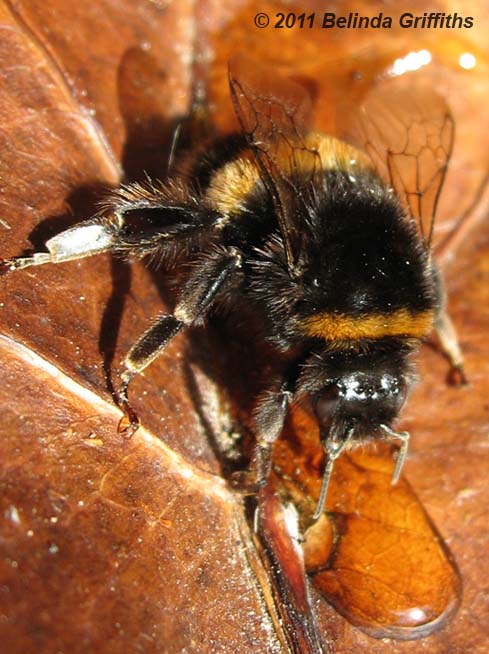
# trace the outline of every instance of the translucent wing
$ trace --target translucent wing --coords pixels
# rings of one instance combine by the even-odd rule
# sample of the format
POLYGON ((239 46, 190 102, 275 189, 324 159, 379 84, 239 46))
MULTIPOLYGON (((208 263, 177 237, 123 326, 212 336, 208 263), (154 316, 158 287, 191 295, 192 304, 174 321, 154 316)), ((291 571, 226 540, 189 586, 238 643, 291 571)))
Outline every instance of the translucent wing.
POLYGON ((239 122, 260 167, 264 183, 272 199, 283 239, 289 272, 293 276, 298 273, 301 247, 301 230, 298 221, 298 204, 303 201, 309 183, 321 166, 319 154, 306 141, 307 125, 312 104, 310 96, 304 87, 289 79, 285 79, 247 59, 241 57, 232 59, 229 65, 229 77, 232 99, 239 122))
POLYGON ((370 94, 360 109, 355 126, 355 136, 369 156, 380 175, 391 185, 414 219, 418 222, 421 234, 427 247, 431 246, 437 203, 445 177, 453 145, 454 135, 454 121, 444 100, 433 90, 425 86, 416 86, 408 88, 395 88, 395 84, 390 83, 370 94))

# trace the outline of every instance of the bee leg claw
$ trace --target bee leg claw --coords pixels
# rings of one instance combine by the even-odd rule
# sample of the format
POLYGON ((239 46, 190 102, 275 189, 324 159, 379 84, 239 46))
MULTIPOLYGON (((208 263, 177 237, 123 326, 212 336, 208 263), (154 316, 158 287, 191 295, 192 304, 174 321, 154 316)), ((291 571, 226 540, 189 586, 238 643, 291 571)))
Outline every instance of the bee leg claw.
POLYGON ((122 376, 122 385, 119 391, 119 406, 124 413, 124 415, 120 421, 118 427, 118 431, 125 439, 130 439, 140 426, 140 422, 137 414, 132 407, 128 399, 128 386, 133 377, 134 373, 129 371, 125 371, 122 376))
POLYGON ((0 276, 1 276, 6 274, 12 270, 12 262, 9 260, 0 260, 0 276))
POLYGON ((460 387, 469 386, 469 382, 466 376, 464 368, 462 364, 457 365, 453 365, 449 371, 447 378, 448 385, 460 387))
POLYGON ((134 414, 131 416, 125 413, 118 425, 118 433, 122 435, 126 439, 130 439, 139 428, 140 425, 138 417, 134 414))

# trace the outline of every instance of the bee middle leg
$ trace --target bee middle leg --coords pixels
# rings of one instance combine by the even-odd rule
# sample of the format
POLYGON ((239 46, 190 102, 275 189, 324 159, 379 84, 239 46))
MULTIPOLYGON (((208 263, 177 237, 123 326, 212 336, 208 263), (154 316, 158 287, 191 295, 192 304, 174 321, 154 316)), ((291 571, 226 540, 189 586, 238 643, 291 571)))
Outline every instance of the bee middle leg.
POLYGON ((128 400, 128 387, 133 378, 144 370, 164 349, 172 339, 181 329, 197 323, 203 319, 219 294, 226 291, 238 283, 240 270, 242 265, 242 256, 235 247, 216 249, 205 254, 194 266, 183 288, 178 302, 173 314, 164 314, 158 317, 151 327, 143 334, 131 349, 124 360, 125 370, 121 376, 121 384, 118 395, 120 408, 124 411, 125 415, 119 426, 119 431, 126 437, 130 437, 139 426, 139 418, 128 400))

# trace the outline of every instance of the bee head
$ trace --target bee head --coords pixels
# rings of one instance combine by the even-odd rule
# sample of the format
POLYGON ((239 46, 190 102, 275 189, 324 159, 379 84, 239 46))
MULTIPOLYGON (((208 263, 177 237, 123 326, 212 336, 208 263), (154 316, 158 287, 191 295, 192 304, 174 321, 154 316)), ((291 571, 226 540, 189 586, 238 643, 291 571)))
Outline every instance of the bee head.
POLYGON ((373 437, 382 425, 390 426, 404 404, 407 393, 407 381, 400 370, 382 368, 366 371, 360 370, 345 372, 332 383, 321 390, 314 396, 313 403, 323 439, 340 440, 353 429, 353 438, 367 439, 373 437))
POLYGON ((404 404, 412 379, 411 369, 408 360, 411 347, 397 339, 384 339, 371 343, 361 352, 354 348, 336 349, 325 349, 315 354, 308 362, 301 377, 301 390, 306 392, 311 399, 320 429, 322 441, 344 439, 348 433, 353 440, 368 440, 375 437, 385 426, 390 427, 404 404))
POLYGON ((307 386, 319 425, 321 440, 325 449, 326 460, 320 496, 313 519, 317 520, 324 507, 329 482, 335 461, 347 446, 378 437, 385 439, 398 439, 401 443, 392 479, 394 484, 398 479, 406 456, 409 436, 406 432, 397 433, 390 427, 405 402, 412 378, 407 358, 408 348, 403 349, 401 342, 383 343, 360 355, 352 356, 349 351, 324 352, 317 355, 302 378, 303 391, 307 386))

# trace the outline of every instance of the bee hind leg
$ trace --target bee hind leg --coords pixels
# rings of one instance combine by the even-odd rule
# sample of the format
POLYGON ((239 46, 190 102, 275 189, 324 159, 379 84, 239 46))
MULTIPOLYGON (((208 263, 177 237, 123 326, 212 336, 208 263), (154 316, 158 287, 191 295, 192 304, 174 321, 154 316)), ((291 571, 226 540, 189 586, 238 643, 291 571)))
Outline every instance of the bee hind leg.
POLYGON ((456 330, 446 308, 443 308, 436 317, 435 324, 435 329, 441 349, 449 361, 451 368, 449 380, 452 384, 459 385, 467 385, 468 383, 465 373, 463 355, 459 343, 456 330))
POLYGON ((57 263, 84 258, 112 249, 114 245, 114 231, 106 221, 98 220, 88 220, 58 234, 47 241, 46 246, 48 252, 39 252, 27 257, 19 257, 8 260, 0 261, 0 274, 3 274, 33 266, 42 265, 48 263, 57 263))
POLYGON ((129 255, 139 258, 164 251, 165 247, 175 242, 181 242, 212 228, 214 217, 207 212, 198 212, 195 208, 195 199, 189 189, 183 184, 163 185, 147 180, 144 184, 136 183, 119 187, 106 197, 104 213, 75 225, 49 239, 45 245, 49 252, 37 252, 29 256, 17 257, 0 261, 0 275, 26 268, 51 263, 55 264, 84 258, 109 251, 121 256, 129 255), (144 219, 145 211, 150 213, 144 219))

